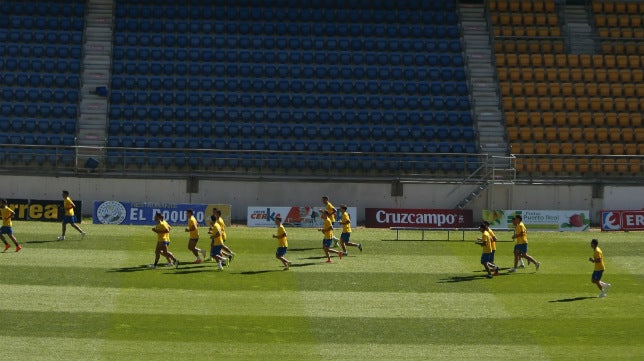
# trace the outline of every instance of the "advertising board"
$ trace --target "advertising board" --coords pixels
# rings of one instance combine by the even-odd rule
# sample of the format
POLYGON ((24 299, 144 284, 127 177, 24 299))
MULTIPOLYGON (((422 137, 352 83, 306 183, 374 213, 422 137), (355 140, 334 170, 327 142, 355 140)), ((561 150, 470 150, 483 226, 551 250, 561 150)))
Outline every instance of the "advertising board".
POLYGON ((472 210, 448 209, 406 209, 384 208, 365 208, 365 223, 366 227, 375 228, 402 227, 452 228, 465 228, 472 227, 472 210))
POLYGON ((224 220, 226 224, 230 224, 231 206, 223 204, 182 204, 160 203, 144 203, 117 201, 94 201, 93 224, 113 224, 136 225, 154 225, 154 215, 158 212, 162 214, 167 222, 172 225, 185 225, 187 222, 186 210, 191 209, 194 211, 194 215, 200 225, 205 226, 209 224, 213 208, 221 209, 224 220))
MULTIPOLYGON (((247 225, 251 227, 275 227, 275 216, 281 216, 285 225, 292 227, 321 227, 323 223, 320 217, 320 213, 321 207, 305 206, 254 206, 248 207, 247 218, 247 225)), ((351 226, 356 228, 357 222, 357 211, 356 207, 348 207, 347 210, 351 220, 351 226)))
POLYGON ((644 210, 603 210, 600 212, 601 218, 601 227, 602 231, 640 231, 644 230, 644 210))
POLYGON ((482 210, 482 219, 489 222, 492 228, 513 228, 512 220, 516 215, 520 215, 523 219, 524 224, 530 229, 535 230, 570 231, 585 231, 590 229, 590 218, 588 210, 482 210))

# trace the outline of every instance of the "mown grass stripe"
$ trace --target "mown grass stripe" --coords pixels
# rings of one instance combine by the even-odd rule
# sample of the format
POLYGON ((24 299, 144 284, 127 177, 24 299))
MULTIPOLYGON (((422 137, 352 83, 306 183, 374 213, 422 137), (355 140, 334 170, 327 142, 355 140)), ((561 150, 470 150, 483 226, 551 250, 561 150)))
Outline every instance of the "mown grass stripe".
POLYGON ((222 309, 215 307, 206 307, 214 301, 224 309, 226 315, 266 316, 280 315, 285 316, 300 316, 302 311, 301 306, 305 308, 308 314, 318 317, 410 318, 505 318, 510 317, 497 302, 496 297, 490 294, 412 293, 362 292, 231 291, 222 292, 217 290, 196 292, 191 290, 171 289, 110 288, 44 286, 29 286, 5 284, 0 286, 3 291, 3 296, 0 300, 0 309, 8 311, 76 312, 139 314, 198 315, 214 316, 222 314, 222 309), (472 305, 483 304, 490 304, 485 308, 473 308, 472 305), (332 307, 319 307, 326 304, 332 307), (458 302, 454 302, 454 297, 458 298, 458 302))

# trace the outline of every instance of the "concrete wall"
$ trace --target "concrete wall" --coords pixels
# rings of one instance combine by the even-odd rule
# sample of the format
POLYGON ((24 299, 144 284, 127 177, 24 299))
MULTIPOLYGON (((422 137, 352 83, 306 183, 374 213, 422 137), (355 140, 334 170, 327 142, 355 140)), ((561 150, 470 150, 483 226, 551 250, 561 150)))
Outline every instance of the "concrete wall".
MULTIPOLYGON (((89 206, 84 207, 85 216, 91 215, 94 200, 114 200, 139 202, 194 203, 226 203, 232 205, 232 219, 238 221, 245 221, 247 206, 265 206, 318 205, 322 195, 328 195, 335 206, 344 203, 358 208, 358 223, 364 222, 364 208, 377 207, 400 208, 452 208, 462 199, 477 187, 469 185, 404 183, 402 196, 392 196, 392 183, 346 183, 330 180, 323 182, 230 181, 199 180, 199 193, 187 193, 187 180, 159 179, 121 179, 85 177, 55 177, 2 176, 5 192, 0 197, 13 198, 60 199, 62 189, 68 190, 73 200, 81 200, 89 206)), ((492 185, 465 207, 474 211, 474 219, 480 219, 482 209, 589 209, 593 223, 598 223, 600 209, 644 209, 644 187, 624 186, 605 186, 594 190, 592 185, 492 185)))

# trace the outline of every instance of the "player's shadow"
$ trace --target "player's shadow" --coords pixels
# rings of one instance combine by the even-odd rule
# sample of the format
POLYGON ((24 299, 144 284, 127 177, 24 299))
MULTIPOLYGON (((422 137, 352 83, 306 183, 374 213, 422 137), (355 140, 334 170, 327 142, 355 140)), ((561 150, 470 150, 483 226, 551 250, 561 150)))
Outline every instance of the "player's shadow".
POLYGON ((48 243, 61 242, 63 241, 55 240, 32 240, 30 241, 25 241, 22 243, 29 244, 39 244, 48 243))
POLYGON ((588 299, 593 299, 598 297, 583 296, 583 297, 566 298, 557 300, 552 300, 547 302, 552 303, 562 303, 571 302, 580 301, 588 299))
POLYGON ((288 248, 288 252, 301 252, 305 251, 316 250, 320 249, 320 247, 314 247, 310 248, 288 248))
MULTIPOLYGON (((488 279, 487 278, 487 274, 482 274, 478 275, 458 276, 453 276, 439 280, 438 283, 452 283, 465 282, 488 279)), ((508 274, 501 273, 493 277, 494 278, 507 275, 508 274)))
POLYGON ((142 271, 150 269, 147 265, 140 265, 138 266, 124 267, 111 269, 107 272, 115 272, 124 273, 142 271))
MULTIPOLYGON (((247 271, 241 272, 238 274, 247 275, 254 275, 268 273, 278 272, 282 272, 284 271, 283 267, 282 269, 261 270, 253 271, 247 271)), ((291 263, 290 268, 295 268, 316 265, 316 263, 291 263)))

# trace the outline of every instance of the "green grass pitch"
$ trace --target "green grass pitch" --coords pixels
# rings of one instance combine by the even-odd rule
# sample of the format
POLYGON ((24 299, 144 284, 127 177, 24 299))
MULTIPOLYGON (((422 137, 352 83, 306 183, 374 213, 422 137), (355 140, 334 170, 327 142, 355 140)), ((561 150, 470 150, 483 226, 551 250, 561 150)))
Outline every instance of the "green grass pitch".
MULTIPOLYGON (((81 225, 89 234, 83 241, 74 229, 68 229, 66 241, 56 241, 61 224, 14 221, 14 232, 25 248, 17 254, 11 250, 0 255, 0 325, 2 329, 0 360, 476 360, 644 360, 644 233, 542 233, 529 231, 530 253, 543 264, 537 273, 532 265, 511 275, 504 271, 493 279, 486 279, 479 263, 480 248, 472 242, 479 234, 466 232, 466 241, 418 241, 420 234, 400 233, 406 240, 394 241, 395 232, 384 229, 355 229, 351 241, 364 243, 363 253, 351 247, 348 257, 324 264, 320 233, 313 229, 289 228, 289 257, 294 267, 284 272, 274 254, 277 242, 271 238, 274 228, 228 227, 228 244, 237 254, 230 267, 218 272, 214 263, 192 264, 193 258, 187 249, 187 235, 180 226, 173 228, 171 250, 183 264, 178 268, 146 269, 153 260, 155 237, 148 226, 81 225), (613 285, 606 298, 597 299, 598 291, 589 279, 592 272, 590 238, 598 238, 606 260, 605 280, 613 285)), ((504 269, 510 266, 512 245, 508 233, 498 232, 497 264, 504 269)), ((435 232, 425 238, 446 240, 445 233, 435 232)), ((199 245, 208 246, 205 227, 199 245)))

